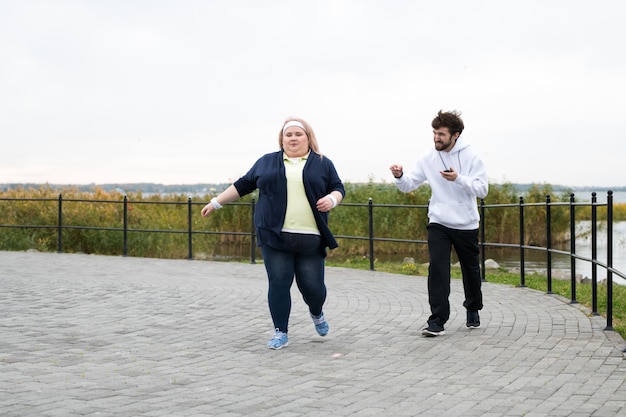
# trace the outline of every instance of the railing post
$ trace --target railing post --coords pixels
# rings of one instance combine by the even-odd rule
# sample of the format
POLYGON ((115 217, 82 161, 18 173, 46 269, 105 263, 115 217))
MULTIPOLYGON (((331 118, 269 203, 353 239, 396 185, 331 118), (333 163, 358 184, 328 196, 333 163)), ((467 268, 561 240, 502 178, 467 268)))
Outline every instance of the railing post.
POLYGON ((256 264, 256 231, 254 222, 255 208, 255 200, 253 197, 251 200, 251 235, 250 258, 250 264, 256 264))
POLYGON ((613 191, 609 190, 607 194, 607 267, 607 322, 606 330, 614 330, 612 325, 613 295, 613 276, 611 271, 613 264, 613 191))
POLYGON ((597 260, 597 205, 596 207, 597 199, 596 192, 592 192, 591 209, 591 254, 592 262, 591 266, 592 272, 592 314, 598 316, 597 295, 597 264, 595 263, 597 260))
POLYGON ((570 252, 571 286, 571 297, 570 304, 577 304, 576 295, 576 258, 573 256, 576 252, 576 246, 575 242, 576 236, 575 211, 575 196, 573 192, 570 195, 570 252))
POLYGON ((525 287, 526 285, 525 267, 524 266, 525 262, 524 257, 524 204, 524 197, 520 195, 519 202, 519 240, 520 256, 519 255, 520 262, 520 287, 525 287))
POLYGON ((374 237, 373 214, 373 202, 372 198, 369 198, 368 203, 368 208, 369 230, 369 247, 370 271, 374 271, 374 237))
POLYGON ((58 231, 57 252, 59 253, 63 253, 63 244, 62 233, 63 225, 62 204, 62 194, 59 194, 58 199, 58 231))
POLYGON ((128 252, 128 243, 127 245, 128 239, 128 199, 126 195, 125 194, 123 201, 123 257, 127 256, 128 252))
POLYGON ((481 262, 481 279, 483 282, 486 281, 486 269, 485 262, 486 264, 485 243, 485 208, 484 199, 480 198, 480 240, 481 262))
POLYGON ((547 294, 552 294, 552 260, 551 241, 552 243, 551 234, 551 196, 546 194, 546 233, 547 265, 547 294))
POLYGON ((188 197, 187 207, 188 221, 188 255, 187 259, 191 260, 193 259, 192 240, 192 201, 191 197, 188 197))

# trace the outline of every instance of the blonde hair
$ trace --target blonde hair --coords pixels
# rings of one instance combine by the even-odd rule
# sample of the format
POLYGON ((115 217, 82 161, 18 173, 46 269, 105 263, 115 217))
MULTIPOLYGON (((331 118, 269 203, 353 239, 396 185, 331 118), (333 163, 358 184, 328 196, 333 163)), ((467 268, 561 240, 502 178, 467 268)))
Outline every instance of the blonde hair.
POLYGON ((312 128, 309 123, 304 120, 300 118, 294 117, 290 117, 286 119, 281 127, 279 134, 279 148, 283 150, 283 129, 286 124, 291 121, 296 121, 302 124, 306 133, 307 137, 309 141, 309 148, 321 156, 318 143, 314 132, 312 128))

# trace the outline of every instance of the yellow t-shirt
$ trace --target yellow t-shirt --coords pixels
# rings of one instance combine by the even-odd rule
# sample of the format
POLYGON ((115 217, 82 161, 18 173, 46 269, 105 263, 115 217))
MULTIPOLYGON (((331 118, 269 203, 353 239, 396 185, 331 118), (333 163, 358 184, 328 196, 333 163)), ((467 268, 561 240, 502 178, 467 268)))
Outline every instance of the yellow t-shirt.
POLYGON ((302 175, 303 170, 308 156, 297 158, 291 158, 284 156, 285 171, 287 182, 287 209, 282 231, 292 233, 315 234, 319 233, 312 211, 306 196, 302 175))

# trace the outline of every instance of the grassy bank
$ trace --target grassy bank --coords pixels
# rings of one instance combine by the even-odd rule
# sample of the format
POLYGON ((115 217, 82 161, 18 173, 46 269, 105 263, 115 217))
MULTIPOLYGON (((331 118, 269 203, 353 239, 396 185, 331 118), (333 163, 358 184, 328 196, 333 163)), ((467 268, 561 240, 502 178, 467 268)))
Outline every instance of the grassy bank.
MULTIPOLYGON (((613 285, 613 327, 626 341, 626 286, 613 285)), ((427 276, 427 266, 416 264, 404 264, 396 262, 375 262, 376 271, 408 275, 427 276)), ((520 282, 519 273, 513 273, 502 270, 488 270, 486 276, 486 280, 491 283, 519 286, 520 282)), ((576 286, 576 300, 591 311, 592 307, 592 289, 590 284, 581 283, 576 286)), ((349 260, 337 262, 330 259, 326 262, 328 266, 344 267, 358 269, 369 270, 369 259, 356 258, 349 260)), ((526 287, 547 293, 547 277, 539 275, 525 275, 526 287)), ((552 280, 552 293, 559 295, 567 299, 571 298, 570 281, 552 280)), ((606 319, 606 302, 607 286, 598 284, 598 313, 606 319)), ((462 278, 460 268, 452 268, 452 277, 456 279, 462 278)))

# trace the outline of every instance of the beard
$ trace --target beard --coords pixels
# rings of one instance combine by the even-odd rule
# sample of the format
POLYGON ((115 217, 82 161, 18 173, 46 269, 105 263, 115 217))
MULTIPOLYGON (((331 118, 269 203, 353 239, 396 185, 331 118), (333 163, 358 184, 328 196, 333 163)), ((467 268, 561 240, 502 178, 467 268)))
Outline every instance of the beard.
POLYGON ((440 151, 442 150, 446 150, 450 148, 453 142, 451 141, 453 140, 450 140, 446 142, 444 141, 437 141, 435 142, 435 146, 436 150, 440 151))

